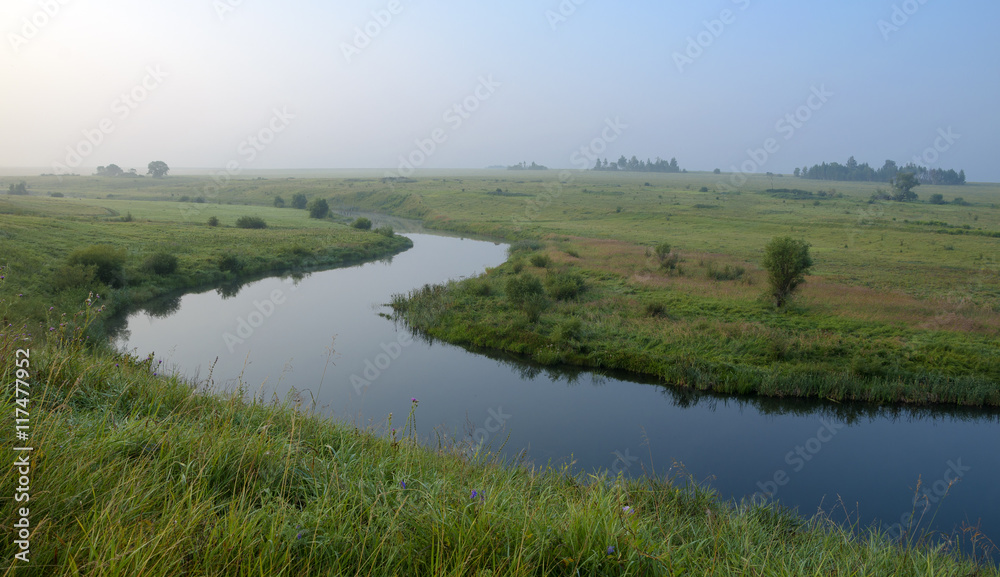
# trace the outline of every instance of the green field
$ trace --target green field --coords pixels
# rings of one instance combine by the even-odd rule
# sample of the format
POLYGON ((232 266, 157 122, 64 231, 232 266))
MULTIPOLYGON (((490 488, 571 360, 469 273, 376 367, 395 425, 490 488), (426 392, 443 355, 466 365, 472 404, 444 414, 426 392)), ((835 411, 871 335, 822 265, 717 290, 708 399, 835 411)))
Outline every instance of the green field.
MULTIPOLYGON (((968 204, 868 203, 876 185, 755 177, 735 194, 717 187, 727 175, 593 173, 453 171, 419 173, 413 181, 390 182, 365 172, 329 177, 297 172, 231 181, 215 191, 206 177, 187 176, 162 179, 27 177, 31 196, 0 196, 0 376, 5 384, 0 425, 13 431, 17 348, 31 348, 32 474, 32 566, 8 562, 4 575, 393 575, 997 575, 996 570, 923 533, 893 544, 884 534, 749 503, 726 503, 686 479, 581 479, 568 470, 533 470, 483 454, 470 461, 451 446, 421 447, 398 420, 364 431, 324 419, 289 401, 279 407, 240 395, 213 396, 158 370, 154 361, 109 350, 100 343, 102 305, 121 312, 178 291, 243 282, 261 275, 295 273, 386 257, 410 246, 407 239, 346 226, 359 211, 421 219, 428 227, 513 241, 509 262, 478 277, 398 296, 392 304, 411 324, 450 341, 522 353, 544 363, 614 368, 655 375, 679 386, 730 392, 891 402, 1000 405, 998 234, 1000 186, 919 187, 918 195, 962 196, 968 204), (768 304, 759 263, 765 243, 782 234, 810 241, 816 266, 787 311, 768 304), (71 268, 74 251, 98 244, 125 253, 115 287, 71 268), (273 199, 297 194, 327 199, 337 214, 325 220, 310 219, 304 210, 273 207, 273 199), (546 290, 533 315, 512 302, 511 283, 538 278, 546 290), (651 248, 666 241, 677 251, 676 269, 664 271, 651 248), (151 273, 147 259, 164 251, 177 257, 176 271, 151 273), (233 226, 240 216, 260 216, 269 228, 254 231, 233 226), (790 199, 767 188, 804 190, 790 199)), ((14 507, 0 511, 3 558, 14 559, 14 507)), ((0 480, 0 494, 14 495, 19 473, 9 464, 0 480)), ((9 443, 0 458, 15 463, 9 443)))

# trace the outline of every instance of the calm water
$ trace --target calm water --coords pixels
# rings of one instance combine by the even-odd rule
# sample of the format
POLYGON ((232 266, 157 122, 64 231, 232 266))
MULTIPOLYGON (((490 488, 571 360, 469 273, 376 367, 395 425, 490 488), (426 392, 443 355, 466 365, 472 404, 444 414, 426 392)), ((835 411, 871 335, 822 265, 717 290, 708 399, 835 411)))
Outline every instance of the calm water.
POLYGON ((358 424, 384 424, 391 412, 394 427, 402 427, 413 398, 420 399, 415 418, 421 435, 443 434, 472 446, 481 442, 540 465, 572 462, 576 470, 671 474, 681 470, 714 486, 723 497, 742 497, 765 491, 807 515, 821 508, 841 518, 892 525, 913 510, 913 493, 919 478, 932 500, 924 524, 935 514, 934 527, 948 532, 964 522, 976 524, 996 542, 1000 535, 998 412, 897 410, 859 406, 718 397, 681 392, 664 386, 569 369, 540 368, 503 355, 470 352, 455 346, 413 338, 406 329, 381 316, 392 293, 475 274, 505 261, 505 244, 410 233, 414 248, 387 261, 311 274, 299 280, 272 278, 174 299, 128 317, 118 346, 143 354, 154 353, 167 366, 194 379, 211 378, 216 388, 234 388, 238 380, 250 392, 284 398, 294 386, 308 404, 313 401, 327 413, 358 424))

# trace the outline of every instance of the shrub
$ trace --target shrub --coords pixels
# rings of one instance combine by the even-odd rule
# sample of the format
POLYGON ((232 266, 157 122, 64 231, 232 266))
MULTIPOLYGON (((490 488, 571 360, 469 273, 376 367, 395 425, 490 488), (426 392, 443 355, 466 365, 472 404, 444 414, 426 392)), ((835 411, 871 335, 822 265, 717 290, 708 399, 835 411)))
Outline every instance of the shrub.
POLYGON ((794 239, 790 237, 774 237, 765 248, 765 255, 762 263, 768 274, 768 280, 770 287, 770 295, 774 300, 776 306, 781 307, 787 302, 793 292, 804 280, 805 273, 812 267, 813 262, 809 254, 809 245, 804 241, 794 239))
POLYGON ((481 297, 489 297, 492 293, 492 287, 487 280, 480 278, 466 280, 465 285, 466 291, 471 295, 481 297))
POLYGON ((716 268, 715 263, 709 263, 707 267, 707 278, 718 281, 729 281, 741 279, 745 273, 744 267, 726 264, 722 269, 716 268))
POLYGON ((26 181, 23 180, 17 183, 13 183, 9 185, 8 194, 11 195, 28 195, 28 193, 26 181))
POLYGON ((221 271, 226 272, 237 273, 243 269, 243 264, 238 257, 232 254, 226 254, 219 257, 218 266, 221 271))
POLYGON ((306 208, 308 202, 306 196, 302 193, 297 193, 293 195, 291 204, 293 208, 302 209, 306 208))
POLYGON ((550 297, 557 300, 569 300, 577 297, 580 292, 584 289, 585 284, 583 278, 575 273, 550 273, 545 280, 545 286, 550 297))
POLYGON ((133 222, 134 218, 130 211, 125 215, 120 218, 121 222, 133 222))
POLYGON ((213 216, 208 219, 207 225, 211 227, 215 227, 219 225, 219 220, 217 217, 213 216))
POLYGON ((387 225, 383 225, 374 230, 376 233, 390 238, 394 236, 394 230, 391 226, 387 225))
POLYGON ((50 195, 50 197, 57 198, 63 198, 65 195, 63 193, 59 192, 51 192, 50 195))
POLYGON ((655 247, 654 251, 661 267, 665 270, 676 270, 680 257, 676 252, 672 252, 671 244, 664 242, 655 247))
POLYGON ((699 192, 705 193, 709 191, 709 190, 706 186, 702 186, 699 190, 699 192))
POLYGON ((182 195, 179 199, 179 202, 189 202, 190 200, 190 196, 186 195, 182 195))
POLYGON ((327 217, 330 211, 328 202, 324 199, 317 198, 309 203, 307 209, 311 218, 318 219, 322 219, 327 217))
POLYGON ((970 204, 966 201, 965 201, 963 197, 957 197, 951 202, 956 205, 966 206, 970 204))
POLYGON ((50 282, 53 288, 59 291, 78 288, 84 288, 88 287, 95 281, 96 275, 96 266, 92 265, 72 264, 64 263, 54 271, 50 282))
POLYGON ((578 341, 582 335, 583 331, 583 325, 581 320, 577 318, 571 318, 562 321, 556 327, 551 334, 552 339, 558 343, 563 344, 567 344, 578 341))
POLYGON ((77 265, 92 266, 97 279, 111 287, 119 287, 124 285, 124 267, 126 260, 126 250, 108 245, 94 245, 72 252, 67 259, 67 263, 72 266, 77 265))
POLYGON ((541 281, 536 276, 525 274, 519 274, 509 277, 505 285, 505 294, 508 300, 512 305, 521 310, 526 314, 530 322, 537 322, 548 304, 541 281))
POLYGON ((261 217, 247 216, 242 216, 236 221, 236 225, 238 228, 251 229, 263 229, 267 228, 266 222, 261 217))
POLYGON ((526 252, 535 251, 541 249, 544 245, 540 242, 536 240, 519 240, 508 246, 507 253, 509 257, 519 252, 526 252))
POLYGON ((929 201, 932 204, 938 205, 945 204, 943 194, 935 193, 930 196, 929 201))
POLYGON ((163 252, 158 252, 148 257, 143 264, 143 270, 158 275, 168 275, 176 272, 178 265, 178 261, 177 257, 169 253, 163 252))
POLYGON ((364 217, 360 217, 351 223, 351 227, 362 230, 370 230, 372 226, 372 221, 364 217))
POLYGON ((553 263, 551 259, 547 254, 541 253, 533 254, 529 259, 530 265, 541 268, 546 268, 553 263))
POLYGON ((284 208, 286 203, 284 199, 280 196, 276 196, 274 199, 273 203, 274 207, 279 208, 284 208))

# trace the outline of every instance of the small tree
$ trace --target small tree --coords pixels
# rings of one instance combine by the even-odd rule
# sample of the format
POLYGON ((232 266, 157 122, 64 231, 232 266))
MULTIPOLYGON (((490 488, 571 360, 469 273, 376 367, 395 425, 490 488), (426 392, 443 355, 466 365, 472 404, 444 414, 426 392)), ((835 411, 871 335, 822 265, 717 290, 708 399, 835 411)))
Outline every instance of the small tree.
POLYGON ((285 207, 285 203, 284 199, 280 196, 276 196, 274 199, 273 203, 274 207, 279 208, 283 208, 285 207))
POLYGON ((297 193, 292 196, 291 207, 298 209, 306 209, 308 201, 306 197, 303 193, 297 193))
POLYGON ((670 271, 676 269, 679 260, 679 256, 676 252, 672 252, 671 244, 664 242, 655 247, 654 251, 662 269, 670 271))
POLYGON ((350 225, 354 228, 364 230, 370 230, 372 226, 372 222, 367 218, 363 217, 359 217, 350 225))
POLYGON ((165 162, 161 161, 153 161, 148 164, 148 170, 147 174, 151 175, 155 178, 162 178, 166 176, 169 171, 169 166, 165 162))
POLYGON ((15 184, 15 183, 10 184, 8 192, 9 195, 28 195, 27 186, 26 182, 23 180, 15 184))
POLYGON ((311 218, 320 219, 326 218, 329 213, 329 207, 328 203, 325 199, 317 198, 310 202, 308 206, 308 210, 311 218))
POLYGON ((263 229, 267 228, 266 222, 261 217, 249 216, 242 216, 237 219, 236 224, 237 228, 252 229, 263 229))
POLYGON ((929 201, 932 204, 945 204, 943 195, 939 193, 935 193, 930 196, 929 201))
POLYGON ((905 202, 915 201, 919 197, 911 190, 920 184, 915 175, 909 172, 899 172, 893 182, 893 190, 894 188, 893 200, 905 202))
POLYGON ((213 227, 217 227, 219 224, 219 219, 215 216, 210 216, 207 222, 208 226, 213 227))
POLYGON ((809 246, 806 242, 788 237, 774 237, 765 248, 765 255, 762 263, 768 274, 770 294, 778 308, 784 306, 793 292, 804 280, 804 276, 814 263, 809 254, 809 246))

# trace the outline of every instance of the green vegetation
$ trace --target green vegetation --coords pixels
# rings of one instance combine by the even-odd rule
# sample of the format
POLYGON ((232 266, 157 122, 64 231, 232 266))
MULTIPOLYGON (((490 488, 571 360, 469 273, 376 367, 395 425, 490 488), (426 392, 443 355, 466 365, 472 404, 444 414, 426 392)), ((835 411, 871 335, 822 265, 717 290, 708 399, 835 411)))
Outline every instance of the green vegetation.
POLYGON ((362 230, 370 230, 372 226, 371 220, 365 217, 359 217, 351 223, 351 227, 362 230))
POLYGON ((322 219, 328 216, 330 211, 328 202, 324 199, 318 198, 312 201, 306 206, 311 218, 318 219, 322 219))
POLYGON ((785 305, 797 287, 805 281, 805 275, 813 265, 809 252, 809 246, 806 242, 788 237, 776 237, 769 242, 765 249, 765 255, 762 263, 767 273, 768 284, 770 288, 770 295, 773 299, 776 306, 780 308, 785 305))
MULTIPOLYGON (((422 179, 235 180, 213 194, 194 176, 157 179, 31 178, 28 195, 0 197, 0 317, 12 320, 0 334, 0 379, 13 383, 15 348, 31 346, 33 459, 32 554, 41 574, 122 575, 232 574, 567 575, 800 574, 993 575, 997 573, 925 539, 894 544, 884 534, 747 503, 722 503, 712 492, 685 479, 583 480, 567 470, 532 470, 442 442, 433 450, 393 431, 394 422, 363 431, 310 414, 292 397, 280 406, 245 396, 244 384, 230 395, 213 395, 159 371, 154 361, 103 349, 93 319, 171 292, 237 278, 353 263, 400 251, 409 241, 395 234, 372 234, 272 206, 277 194, 323 196, 337 207, 421 218, 432 227, 510 238, 509 262, 474 279, 424 288, 394 299, 394 308, 412 324, 443 339, 527 354, 543 362, 619 368, 658 376, 682 386, 746 394, 997 405, 998 282, 991 233, 1000 231, 1000 214, 990 203, 998 189, 969 183, 962 192, 969 205, 868 204, 872 187, 850 184, 818 206, 770 196, 759 179, 699 210, 717 177, 693 174, 583 173, 566 182, 557 171, 538 171, 538 182, 515 182, 523 197, 484 195, 511 176, 499 171, 422 179), (789 235, 809 240, 816 265, 794 301, 780 312, 760 298, 766 274, 756 266, 769 239, 789 235), (208 209, 227 224, 247 215, 267 220, 267 230, 204 226, 208 209), (943 221, 965 233, 947 237, 951 250, 938 243, 942 229, 912 222, 943 221), (673 271, 661 266, 661 254, 677 259, 673 271), (583 187, 617 194, 583 194, 583 187), (205 203, 177 203, 184 195, 205 203)), ((8 443, 0 456, 7 464, 0 492, 15 493, 14 457, 8 443)), ((6 387, 0 401, 8 430, 13 428, 14 388, 6 387)), ((16 512, 5 507, 0 522, 12 528, 16 512)), ((13 539, 2 540, 4 559, 13 560, 13 539)), ((32 573, 7 562, 11 575, 32 573)))
POLYGON ((240 216, 236 222, 236 227, 246 229, 266 229, 267 225, 263 218, 252 216, 240 216))

